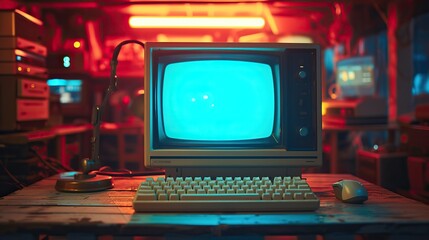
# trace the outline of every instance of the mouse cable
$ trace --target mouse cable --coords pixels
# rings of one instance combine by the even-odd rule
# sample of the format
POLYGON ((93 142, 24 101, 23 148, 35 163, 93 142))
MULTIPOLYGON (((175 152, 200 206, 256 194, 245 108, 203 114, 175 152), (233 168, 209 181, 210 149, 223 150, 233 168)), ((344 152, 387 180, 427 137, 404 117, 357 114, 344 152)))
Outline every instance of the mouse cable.
POLYGON ((0 164, 6 174, 8 175, 10 179, 12 179, 15 184, 15 186, 19 188, 20 189, 22 189, 26 186, 18 180, 9 170, 5 165, 4 166, 3 160, 0 159, 0 164))
POLYGON ((33 154, 35 156, 46 166, 55 173, 59 173, 61 171, 56 167, 54 166, 50 163, 42 156, 41 155, 35 148, 31 147, 29 149, 33 154))

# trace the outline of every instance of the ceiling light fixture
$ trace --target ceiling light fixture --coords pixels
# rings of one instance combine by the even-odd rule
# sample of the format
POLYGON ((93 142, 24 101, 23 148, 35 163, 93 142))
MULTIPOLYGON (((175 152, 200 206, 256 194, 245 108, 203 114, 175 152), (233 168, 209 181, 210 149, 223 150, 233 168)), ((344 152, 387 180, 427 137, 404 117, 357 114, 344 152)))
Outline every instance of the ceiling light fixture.
POLYGON ((264 18, 260 17, 146 17, 134 16, 129 18, 129 23, 130 27, 135 28, 210 28, 217 29, 215 28, 230 29, 244 28, 249 29, 260 29, 265 26, 265 22, 264 18))

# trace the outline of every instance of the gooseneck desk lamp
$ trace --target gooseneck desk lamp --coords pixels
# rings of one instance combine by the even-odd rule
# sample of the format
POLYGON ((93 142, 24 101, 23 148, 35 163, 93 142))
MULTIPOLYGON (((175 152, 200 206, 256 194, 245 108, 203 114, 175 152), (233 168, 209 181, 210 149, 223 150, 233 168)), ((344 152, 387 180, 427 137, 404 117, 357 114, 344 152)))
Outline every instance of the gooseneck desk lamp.
POLYGON ((92 148, 91 151, 91 158, 84 158, 81 163, 82 172, 75 174, 72 176, 62 176, 57 180, 55 188, 59 191, 64 192, 89 192, 105 190, 113 187, 112 177, 110 176, 97 175, 93 171, 98 169, 100 167, 99 150, 100 127, 101 123, 101 118, 104 109, 110 96, 117 88, 118 80, 116 73, 116 69, 118 64, 118 56, 122 47, 127 44, 132 43, 141 45, 144 50, 144 45, 142 42, 135 40, 125 40, 115 47, 111 61, 111 69, 109 86, 102 102, 101 106, 95 106, 92 113, 93 135, 91 139, 92 148))

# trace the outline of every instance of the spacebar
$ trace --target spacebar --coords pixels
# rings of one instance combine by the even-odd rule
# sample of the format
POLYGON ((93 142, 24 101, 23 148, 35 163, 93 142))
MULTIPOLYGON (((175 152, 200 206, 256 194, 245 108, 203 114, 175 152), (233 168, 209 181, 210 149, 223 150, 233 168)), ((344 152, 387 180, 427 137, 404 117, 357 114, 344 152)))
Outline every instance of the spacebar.
POLYGON ((261 198, 259 194, 255 193, 252 193, 248 194, 181 194, 180 196, 180 200, 188 201, 197 200, 261 200, 261 198))

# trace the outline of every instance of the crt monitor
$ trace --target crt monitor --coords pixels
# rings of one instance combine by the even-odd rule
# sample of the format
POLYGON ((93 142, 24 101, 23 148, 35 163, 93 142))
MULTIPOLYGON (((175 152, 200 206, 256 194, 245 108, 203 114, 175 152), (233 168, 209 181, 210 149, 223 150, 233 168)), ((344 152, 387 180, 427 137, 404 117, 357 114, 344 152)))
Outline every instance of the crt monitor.
POLYGON ((336 72, 336 76, 337 84, 339 88, 339 98, 345 99, 365 97, 374 96, 375 93, 374 60, 372 56, 357 56, 343 59, 337 62, 336 72))
POLYGON ((319 166, 321 162, 321 133, 320 50, 318 46, 313 44, 257 43, 146 43, 145 48, 145 167, 165 168, 167 176, 276 176, 299 175, 302 167, 319 166))

